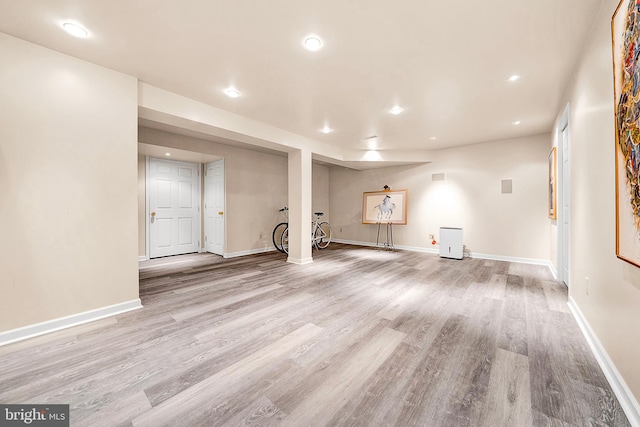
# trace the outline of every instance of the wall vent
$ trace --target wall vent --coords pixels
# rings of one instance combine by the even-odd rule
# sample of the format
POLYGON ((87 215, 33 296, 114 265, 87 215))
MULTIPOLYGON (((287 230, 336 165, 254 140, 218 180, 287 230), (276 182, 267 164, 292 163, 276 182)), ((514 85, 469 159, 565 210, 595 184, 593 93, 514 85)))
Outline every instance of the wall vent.
POLYGON ((509 194, 513 193, 513 184, 512 179, 505 179, 501 180, 501 193, 504 194, 509 194))

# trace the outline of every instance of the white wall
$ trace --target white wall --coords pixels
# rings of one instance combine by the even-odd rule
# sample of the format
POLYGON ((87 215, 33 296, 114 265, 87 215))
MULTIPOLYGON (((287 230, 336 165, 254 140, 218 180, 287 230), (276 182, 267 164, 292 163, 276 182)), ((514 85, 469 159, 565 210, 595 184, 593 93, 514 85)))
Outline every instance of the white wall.
POLYGON ((324 214, 322 220, 330 222, 331 218, 330 213, 329 181, 330 172, 329 174, 330 167, 314 163, 312 167, 312 212, 323 212, 324 214))
POLYGON ((570 296, 576 304, 636 399, 640 398, 640 274, 640 269, 616 258, 615 251, 615 144, 613 98, 613 73, 611 43, 611 19, 619 0, 605 0, 592 32, 568 89, 565 102, 570 102, 571 188, 570 296))
POLYGON ((361 225, 362 205, 362 193, 366 191, 380 191, 385 184, 394 189, 408 189, 408 225, 398 225, 393 228, 395 246, 435 249, 430 243, 429 234, 434 234, 437 240, 440 227, 462 227, 464 231, 464 243, 472 254, 478 254, 549 261, 549 230, 546 207, 547 195, 548 155, 550 135, 532 137, 486 143, 434 152, 434 162, 425 165, 397 167, 366 171, 355 171, 343 168, 330 168, 330 196, 332 224, 336 237, 343 240, 375 243, 377 225, 361 225), (501 179, 513 179, 513 194, 501 194, 501 179), (445 181, 432 181, 433 173, 445 173, 445 181))
POLYGON ((136 174, 137 166, 137 79, 26 42, 0 33, 0 159, 0 272, 0 332, 138 299, 136 174))
MULTIPOLYGON (((226 212, 225 253, 231 255, 255 251, 273 249, 272 232, 275 225, 284 220, 284 216, 277 211, 287 205, 288 196, 287 169, 287 158, 275 155, 231 146, 141 127, 139 131, 139 141, 144 143, 175 148, 224 157, 225 161, 226 212)), ((328 185, 329 177, 328 166, 313 164, 313 209, 324 210, 328 215, 329 207, 328 185)), ((145 227, 139 227, 139 241, 144 242, 145 227)), ((144 255, 144 248, 141 247, 140 255, 144 255)), ((145 197, 141 192, 140 197, 145 197)))

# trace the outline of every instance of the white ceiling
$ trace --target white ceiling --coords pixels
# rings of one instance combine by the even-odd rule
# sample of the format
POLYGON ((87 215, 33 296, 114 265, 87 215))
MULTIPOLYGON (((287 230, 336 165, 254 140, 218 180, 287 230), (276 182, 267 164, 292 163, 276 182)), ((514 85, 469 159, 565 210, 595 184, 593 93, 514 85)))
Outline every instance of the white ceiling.
POLYGON ((176 160, 194 163, 200 163, 205 164, 223 158, 221 157, 202 153, 198 153, 191 151, 179 149, 172 147, 167 147, 142 143, 138 143, 138 154, 155 158, 162 158, 172 160, 176 160))
POLYGON ((149 84, 312 139, 348 149, 369 149, 364 139, 377 134, 380 150, 428 150, 549 132, 562 101, 563 92, 602 0, 487 0, 475 3, 428 0, 328 0, 320 1, 294 0, 186 0, 93 0, 0 0, 0 31, 40 45, 132 75, 149 84), (61 30, 61 24, 70 19, 88 28, 91 37, 76 39, 61 30), (301 41, 311 32, 320 36, 325 44, 317 53, 305 50, 301 41), (231 100, 222 91, 234 85, 243 95, 231 100), (387 111, 397 103, 405 110, 394 117, 387 111), (318 131, 326 124, 335 130, 327 135, 318 131), (516 83, 506 81, 511 74, 522 75, 516 83))

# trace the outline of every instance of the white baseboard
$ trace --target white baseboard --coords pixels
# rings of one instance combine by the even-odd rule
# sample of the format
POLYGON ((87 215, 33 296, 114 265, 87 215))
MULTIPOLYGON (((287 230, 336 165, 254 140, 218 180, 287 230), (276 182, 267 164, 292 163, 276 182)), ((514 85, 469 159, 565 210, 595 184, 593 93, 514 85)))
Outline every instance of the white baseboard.
POLYGON ((541 265, 549 267, 553 265, 551 263, 549 260, 518 257, 505 256, 501 255, 483 254, 473 253, 472 257, 477 258, 491 260, 496 260, 503 261, 520 263, 537 265, 541 265))
MULTIPOLYGON (((419 247, 400 245, 394 245, 395 249, 405 250, 417 252, 430 253, 437 254, 439 253, 438 249, 432 248, 419 247)), ((332 239, 332 242, 345 244, 362 246, 371 247, 377 247, 384 248, 383 244, 376 245, 375 243, 371 242, 365 242, 348 240, 340 239, 332 239)))
POLYGON ((23 340, 59 330, 68 328, 133 310, 142 308, 141 299, 137 299, 109 306, 72 315, 3 332, 0 333, 0 346, 23 340))
POLYGON ((367 242, 354 241, 350 240, 338 239, 334 239, 332 238, 331 242, 353 245, 364 246, 373 247, 377 246, 373 243, 367 242))
POLYGON ((298 265, 304 265, 309 264, 313 262, 313 258, 312 257, 301 259, 296 259, 289 257, 287 259, 288 264, 289 263, 290 263, 298 265))
POLYGON ((573 298, 569 297, 568 305, 595 357, 617 398, 631 425, 635 427, 640 427, 640 405, 615 366, 613 362, 595 334, 573 298))
MULTIPOLYGON (((471 257, 474 258, 512 262, 547 266, 555 277, 557 277, 552 263, 548 260, 504 256, 498 255, 473 253, 471 257)), ((439 254, 439 250, 436 248, 431 248, 410 246, 398 245, 393 245, 396 249, 427 253, 439 254)), ((363 242, 339 239, 333 239, 332 242, 372 247, 376 247, 376 244, 371 242, 363 242)))
POLYGON ((261 248, 242 251, 230 253, 224 253, 223 257, 226 258, 232 258, 244 256, 249 255, 270 252, 275 251, 277 250, 273 247, 269 247, 265 248, 261 248))
POLYGON ((139 256, 138 259, 139 262, 147 261, 149 259, 148 257, 143 255, 144 256, 139 256))

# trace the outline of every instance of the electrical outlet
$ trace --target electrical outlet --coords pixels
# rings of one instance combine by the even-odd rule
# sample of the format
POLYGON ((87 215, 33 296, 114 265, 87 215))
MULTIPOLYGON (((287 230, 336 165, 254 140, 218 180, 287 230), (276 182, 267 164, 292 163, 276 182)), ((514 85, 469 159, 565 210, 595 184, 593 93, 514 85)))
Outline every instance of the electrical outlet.
POLYGON ((342 233, 343 231, 342 227, 340 227, 339 232, 342 233))
POLYGON ((585 289, 586 295, 589 295, 590 290, 589 285, 589 277, 585 277, 586 285, 585 289))
POLYGON ((429 240, 434 240, 434 234, 429 234, 429 240))

